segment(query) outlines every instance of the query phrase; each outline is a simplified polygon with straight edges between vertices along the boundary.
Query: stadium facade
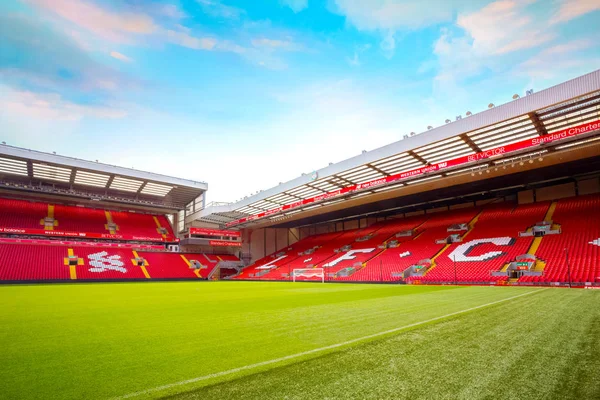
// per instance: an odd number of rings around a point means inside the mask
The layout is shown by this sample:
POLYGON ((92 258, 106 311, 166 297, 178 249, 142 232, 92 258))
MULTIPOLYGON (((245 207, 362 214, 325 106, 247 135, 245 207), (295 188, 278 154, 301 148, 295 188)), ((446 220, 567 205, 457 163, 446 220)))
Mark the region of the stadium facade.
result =
MULTIPOLYGON (((24 206, 18 201, 41 203, 48 209, 37 219, 39 227, 24 227, 4 216, 0 228, 4 238, 18 241, 60 237, 64 240, 106 240, 133 246, 161 246, 180 256, 185 269, 220 265, 238 279, 291 279, 292 270, 322 269, 330 280, 427 282, 426 276, 437 266, 440 275, 435 282, 453 280, 444 271, 442 259, 453 255, 456 282, 456 262, 491 262, 471 267, 482 269, 473 282, 520 280, 525 283, 543 276, 548 260, 534 257, 537 249, 544 253, 543 237, 551 231, 566 240, 580 228, 565 232, 567 221, 552 221, 553 213, 570 220, 569 207, 594 208, 600 188, 600 71, 596 71, 545 90, 514 95, 512 101, 475 114, 468 111, 422 133, 406 133, 402 140, 312 172, 234 203, 204 203, 208 184, 8 146, 0 145, 0 191, 5 215, 24 206), (73 209, 64 209, 59 217, 54 217, 54 206, 104 210, 101 231, 62 230, 63 224, 72 222, 73 209), (135 214, 151 217, 156 225, 136 232, 135 226, 126 226, 135 214), (423 251, 426 245, 410 250, 403 237, 436 243, 442 247, 423 251), (502 232, 501 222, 490 223, 491 215, 508 220, 521 214, 521 221, 511 221, 511 232, 502 232), (504 247, 518 243, 511 251, 483 251, 481 246, 504 247), (504 253, 501 261, 488 257, 491 253, 504 253), (530 274, 509 274, 524 266, 530 274), (466 242, 467 236, 476 238, 477 243, 466 242), (392 263, 384 274, 383 263, 392 263)), ((133 264, 144 268, 140 279, 151 277, 151 266, 172 261, 153 254, 141 256, 134 251, 133 264)), ((590 248, 599 249, 600 234, 589 228, 590 248)), ((71 264, 93 262, 94 252, 91 258, 79 257, 70 249, 71 264)), ((600 282, 595 270, 580 278, 587 282, 600 282)), ((598 258, 596 249, 582 258, 598 258)), ((565 281, 561 272, 556 274, 555 282, 565 281)), ((182 272, 178 278, 195 277, 182 272)), ((555 261, 564 256, 547 256, 555 261)))
POLYGON ((299 239, 312 234, 364 227, 384 218, 419 211, 432 211, 467 203, 513 198, 521 203, 554 199, 596 192, 600 150, 600 70, 536 93, 528 92, 507 103, 473 115, 469 112, 454 118, 445 125, 417 134, 407 134, 402 140, 301 176, 232 204, 210 206, 190 216, 186 224, 210 223, 242 230, 244 234, 244 251, 254 259, 277 251, 299 239))

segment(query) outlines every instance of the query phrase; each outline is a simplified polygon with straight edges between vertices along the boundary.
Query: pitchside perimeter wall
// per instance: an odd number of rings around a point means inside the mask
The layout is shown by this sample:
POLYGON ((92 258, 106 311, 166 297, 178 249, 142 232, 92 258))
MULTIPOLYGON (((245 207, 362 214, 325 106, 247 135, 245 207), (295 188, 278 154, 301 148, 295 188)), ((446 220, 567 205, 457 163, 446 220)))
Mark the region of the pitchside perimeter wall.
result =
MULTIPOLYGON (((285 248, 298 241, 311 235, 332 232, 338 232, 370 226, 383 218, 361 218, 347 220, 343 222, 334 222, 299 228, 265 228, 243 231, 242 236, 243 241, 242 252, 251 254, 253 261, 285 248)), ((593 178, 585 180, 519 192, 516 198, 506 198, 506 200, 513 201, 518 200, 518 204, 528 204, 537 201, 543 201, 554 200, 581 195, 600 193, 600 178, 593 178)), ((449 210, 483 205, 491 201, 488 200, 474 204, 470 202, 451 206, 449 210)), ((438 212, 447 211, 447 206, 427 210, 427 214, 438 212)), ((405 214, 405 217, 424 214, 424 210, 405 214)), ((402 213, 399 217, 403 217, 402 213)))

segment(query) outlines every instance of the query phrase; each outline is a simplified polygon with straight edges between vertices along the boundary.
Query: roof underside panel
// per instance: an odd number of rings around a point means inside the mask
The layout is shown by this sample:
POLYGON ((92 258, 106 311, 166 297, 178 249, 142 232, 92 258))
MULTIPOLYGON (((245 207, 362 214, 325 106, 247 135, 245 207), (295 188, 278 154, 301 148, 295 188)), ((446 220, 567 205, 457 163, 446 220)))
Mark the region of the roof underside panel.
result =
MULTIPOLYGON (((583 96, 556 104, 538 111, 510 117, 497 123, 480 127, 454 136, 418 147, 412 150, 404 151, 349 168, 344 171, 327 176, 321 176, 313 181, 293 188, 289 188, 264 200, 234 209, 239 212, 252 215, 330 192, 393 175, 405 173, 424 166, 446 162, 460 157, 472 155, 479 152, 501 147, 594 121, 600 120, 600 90, 596 90, 583 96)), ((376 188, 364 193, 353 194, 347 197, 355 198, 404 186, 470 170, 469 169, 451 170, 442 174, 412 179, 408 182, 398 183, 376 188)), ((321 204, 310 204, 299 209, 285 211, 286 216, 343 200, 344 199, 327 200, 321 204)), ((592 142, 599 138, 581 138, 580 144, 592 142)), ((531 157, 543 154, 549 150, 541 150, 531 153, 531 157)), ((555 147, 557 149, 572 147, 577 144, 566 144, 555 147)), ((269 217, 275 220, 281 216, 269 217)))
POLYGON ((97 200, 106 200, 115 203, 123 202, 128 205, 135 204, 181 210, 188 204, 203 194, 208 186, 204 183, 187 180, 81 160, 4 145, 0 145, 0 184, 13 190, 43 192, 47 194, 97 200), (118 170, 123 173, 115 174, 112 170, 118 170))

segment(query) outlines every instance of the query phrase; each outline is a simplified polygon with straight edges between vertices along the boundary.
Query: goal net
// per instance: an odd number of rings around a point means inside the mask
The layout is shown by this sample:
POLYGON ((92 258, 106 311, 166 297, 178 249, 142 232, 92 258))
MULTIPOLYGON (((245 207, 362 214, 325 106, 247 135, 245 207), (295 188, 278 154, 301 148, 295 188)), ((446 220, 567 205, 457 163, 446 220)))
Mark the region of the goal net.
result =
POLYGON ((300 277, 309 279, 311 278, 318 277, 324 284, 325 278, 324 268, 310 268, 308 269, 294 269, 292 272, 292 277, 294 282, 300 277))

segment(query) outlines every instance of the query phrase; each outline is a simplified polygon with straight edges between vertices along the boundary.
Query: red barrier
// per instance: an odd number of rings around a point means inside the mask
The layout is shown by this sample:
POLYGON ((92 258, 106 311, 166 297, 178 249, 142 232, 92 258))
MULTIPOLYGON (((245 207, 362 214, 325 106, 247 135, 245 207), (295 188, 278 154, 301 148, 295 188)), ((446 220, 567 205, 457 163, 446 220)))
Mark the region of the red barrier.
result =
POLYGON ((134 240, 141 241, 164 242, 177 242, 179 240, 168 235, 166 239, 162 237, 151 237, 132 235, 128 235, 82 232, 75 232, 55 230, 34 229, 28 228, 27 229, 21 228, 6 228, 0 227, 0 233, 28 235, 35 235, 57 237, 76 237, 94 239, 134 240))
POLYGON ((212 246, 232 247, 241 247, 243 243, 239 242, 220 241, 214 240, 216 241, 211 240, 210 242, 209 240, 209 245, 212 246))
POLYGON ((123 243, 107 243, 97 242, 69 241, 41 239, 30 239, 8 238, 0 238, 0 244, 20 244, 43 245, 48 245, 57 246, 55 245, 72 246, 97 247, 139 249, 150 250, 165 250, 165 247, 160 245, 146 245, 123 243))
POLYGON ((205 228, 199 228, 189 227, 189 234, 192 235, 217 236, 219 237, 221 236, 236 237, 241 237, 241 232, 237 231, 225 230, 221 230, 205 228))

